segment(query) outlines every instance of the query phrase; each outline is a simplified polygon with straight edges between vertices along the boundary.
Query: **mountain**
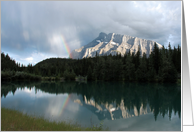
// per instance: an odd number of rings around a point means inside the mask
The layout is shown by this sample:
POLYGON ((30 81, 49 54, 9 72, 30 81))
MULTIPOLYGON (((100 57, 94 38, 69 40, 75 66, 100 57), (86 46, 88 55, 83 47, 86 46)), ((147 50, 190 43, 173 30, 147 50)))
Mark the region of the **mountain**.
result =
MULTIPOLYGON (((142 56, 144 52, 148 57, 149 55, 153 49, 155 41, 148 40, 135 37, 132 37, 127 35, 123 35, 112 33, 107 34, 102 32, 101 32, 98 37, 88 44, 78 49, 73 50, 71 54, 73 59, 78 59, 84 58, 93 57, 96 55, 96 51, 100 56, 103 55, 108 55, 110 54, 115 55, 118 53, 119 53, 123 56, 124 54, 129 52, 129 49, 131 53, 134 52, 136 53, 138 50, 138 46, 140 46, 140 51, 142 56)), ((162 45, 156 42, 156 43, 160 50, 161 47, 162 49, 162 45)))

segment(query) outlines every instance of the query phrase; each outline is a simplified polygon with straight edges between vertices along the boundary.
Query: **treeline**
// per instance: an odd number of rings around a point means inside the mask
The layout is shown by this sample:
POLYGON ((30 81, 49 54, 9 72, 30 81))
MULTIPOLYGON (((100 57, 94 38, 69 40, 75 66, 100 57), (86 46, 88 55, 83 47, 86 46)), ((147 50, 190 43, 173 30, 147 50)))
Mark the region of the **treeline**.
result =
POLYGON ((28 72, 30 71, 28 70, 33 68, 32 64, 29 64, 27 67, 22 64, 18 63, 7 54, 1 53, 1 79, 2 81, 7 80, 40 80, 41 78, 41 76, 40 75, 36 75, 32 73, 28 72))
POLYGON ((181 78, 181 50, 180 46, 172 48, 169 42, 168 49, 165 48, 159 49, 155 42, 153 50, 148 58, 145 53, 141 57, 140 47, 136 53, 127 53, 123 56, 119 54, 112 56, 113 55, 99 56, 96 52, 96 56, 92 58, 85 58, 76 60, 74 59, 56 58, 52 58, 44 60, 33 66, 30 64, 26 67, 22 65, 15 63, 15 67, 10 67, 6 63, 2 68, 3 71, 9 69, 9 70, 22 71, 32 74, 44 77, 54 77, 63 78, 67 80, 75 80, 75 76, 87 76, 87 79, 90 80, 119 81, 124 81, 155 82, 176 82, 178 78, 181 78))
POLYGON ((96 57, 92 58, 85 58, 76 62, 74 67, 73 67, 76 74, 76 75, 79 74, 83 76, 87 76, 88 80, 108 80, 106 81, 115 80, 136 81, 145 82, 149 81, 172 82, 176 82, 179 77, 180 79, 181 67, 181 49, 178 45, 178 49, 174 47, 172 50, 170 43, 169 44, 168 49, 165 48, 159 49, 155 43, 152 53, 147 58, 145 52, 142 57, 141 54, 140 48, 137 49, 139 49, 136 54, 134 52, 132 53, 125 54, 123 58, 119 53, 115 56, 110 55, 108 56, 100 56, 96 55, 96 57))

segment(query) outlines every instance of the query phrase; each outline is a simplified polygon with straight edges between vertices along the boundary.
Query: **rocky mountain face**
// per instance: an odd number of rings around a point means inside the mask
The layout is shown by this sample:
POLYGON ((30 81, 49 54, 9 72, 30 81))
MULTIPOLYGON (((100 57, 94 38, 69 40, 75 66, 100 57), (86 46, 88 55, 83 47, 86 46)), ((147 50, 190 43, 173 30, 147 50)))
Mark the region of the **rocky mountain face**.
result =
MULTIPOLYGON (((131 53, 135 52, 135 54, 138 50, 138 46, 140 46, 140 52, 142 56, 144 52, 148 57, 151 52, 152 52, 154 45, 155 41, 148 40, 135 37, 132 37, 127 35, 123 35, 112 33, 106 34, 102 32, 101 32, 98 37, 88 44, 78 49, 73 50, 71 54, 73 59, 79 59, 84 58, 93 57, 96 55, 96 51, 99 56, 113 54, 111 55, 115 55, 118 53, 122 55, 123 56, 124 54, 129 52, 129 49, 131 53)), ((160 50, 161 47, 162 49, 162 45, 156 42, 156 43, 160 50)))

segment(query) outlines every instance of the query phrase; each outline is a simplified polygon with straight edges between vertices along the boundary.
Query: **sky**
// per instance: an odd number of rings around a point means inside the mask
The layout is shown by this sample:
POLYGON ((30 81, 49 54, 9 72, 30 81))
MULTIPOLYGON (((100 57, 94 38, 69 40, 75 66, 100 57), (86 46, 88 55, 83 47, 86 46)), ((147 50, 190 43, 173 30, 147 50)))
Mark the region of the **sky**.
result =
POLYGON ((47 58, 69 58, 71 51, 79 48, 87 44, 96 38, 97 38, 100 32, 109 33, 114 33, 151 40, 155 41, 167 47, 170 41, 172 47, 180 45, 181 47, 181 1, 1 1, 1 52, 7 54, 17 62, 21 64, 28 65, 29 63, 33 65, 47 58))

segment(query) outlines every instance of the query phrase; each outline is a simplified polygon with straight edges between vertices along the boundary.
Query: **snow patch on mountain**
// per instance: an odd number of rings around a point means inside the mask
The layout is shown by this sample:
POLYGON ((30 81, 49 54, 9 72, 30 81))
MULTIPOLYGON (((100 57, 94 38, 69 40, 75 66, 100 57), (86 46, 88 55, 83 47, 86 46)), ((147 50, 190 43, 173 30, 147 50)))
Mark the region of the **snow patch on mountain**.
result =
POLYGON ((95 40, 100 43, 102 42, 99 40, 95 40))

